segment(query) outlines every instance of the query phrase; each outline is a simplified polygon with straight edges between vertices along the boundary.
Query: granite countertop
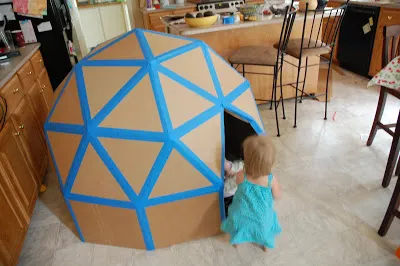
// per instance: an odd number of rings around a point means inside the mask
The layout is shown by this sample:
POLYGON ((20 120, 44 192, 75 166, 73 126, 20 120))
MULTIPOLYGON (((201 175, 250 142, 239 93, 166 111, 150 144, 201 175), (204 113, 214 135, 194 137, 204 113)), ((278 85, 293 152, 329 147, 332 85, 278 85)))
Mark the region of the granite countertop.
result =
MULTIPOLYGON (((274 16, 264 16, 256 21, 242 21, 238 23, 232 24, 223 24, 217 21, 215 24, 207 27, 202 27, 194 28, 196 27, 191 27, 185 24, 170 25, 163 19, 161 20, 165 25, 171 29, 173 34, 176 34, 184 36, 214 32, 228 30, 253 27, 264 25, 273 24, 282 24, 283 16, 274 16)), ((304 19, 304 13, 298 12, 296 16, 296 20, 304 19)), ((316 15, 316 18, 322 18, 322 13, 316 15)), ((313 18, 313 14, 309 14, 308 16, 310 20, 313 18)), ((336 11, 331 13, 333 17, 336 11)))
MULTIPOLYGON (((390 8, 399 8, 400 10, 400 0, 351 0, 350 3, 353 4, 363 5, 368 6, 372 6, 390 8)), ((343 0, 328 0, 331 2, 345 3, 347 1, 343 0)))
POLYGON ((36 43, 34 44, 29 44, 25 46, 20 48, 19 50, 21 54, 20 56, 14 57, 10 61, 2 63, 0 63, 0 87, 1 87, 24 65, 39 48, 40 47, 40 43, 36 43))
POLYGON ((173 4, 171 5, 167 8, 163 8, 151 10, 147 10, 146 8, 142 8, 141 11, 143 14, 152 13, 161 12, 177 10, 182 9, 191 8, 195 8, 196 6, 196 4, 189 3, 185 2, 183 5, 173 4))

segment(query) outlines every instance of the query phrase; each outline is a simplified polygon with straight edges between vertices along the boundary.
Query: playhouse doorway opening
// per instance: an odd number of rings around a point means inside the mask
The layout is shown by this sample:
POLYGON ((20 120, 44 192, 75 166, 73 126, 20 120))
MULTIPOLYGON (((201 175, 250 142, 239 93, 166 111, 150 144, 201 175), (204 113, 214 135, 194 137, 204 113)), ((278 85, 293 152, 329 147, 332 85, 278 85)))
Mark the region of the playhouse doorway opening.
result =
POLYGON ((225 110, 224 112, 225 146, 225 158, 230 161, 243 160, 244 156, 243 155, 243 149, 242 144, 244 140, 248 137, 256 134, 255 130, 252 127, 249 122, 245 121, 241 119, 236 115, 230 112, 225 110))

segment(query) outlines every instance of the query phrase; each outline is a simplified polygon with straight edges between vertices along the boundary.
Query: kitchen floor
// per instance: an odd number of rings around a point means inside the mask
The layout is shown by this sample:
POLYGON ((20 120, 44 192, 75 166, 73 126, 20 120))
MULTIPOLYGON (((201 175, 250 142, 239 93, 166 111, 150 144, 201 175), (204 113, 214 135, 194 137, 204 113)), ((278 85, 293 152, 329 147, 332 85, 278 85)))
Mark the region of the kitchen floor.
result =
MULTIPOLYGON (((241 245, 236 249, 230 246, 226 237, 222 236, 195 241, 152 252, 84 243, 77 238, 73 222, 63 201, 54 172, 48 175, 48 190, 40 196, 35 209, 20 259, 19 265, 75 265, 249 265, 400 265, 400 261, 394 255, 395 249, 400 246, 400 220, 395 219, 386 237, 380 237, 377 232, 389 202, 396 181, 395 177, 388 188, 381 188, 381 183, 391 143, 391 137, 381 130, 370 148, 365 145, 375 112, 379 93, 377 89, 365 89, 368 80, 338 69, 334 73, 334 91, 332 101, 329 105, 329 121, 323 121, 323 103, 307 100, 298 106, 298 129, 293 129, 294 100, 285 102, 288 120, 280 119, 282 136, 277 139, 273 112, 266 106, 260 107, 261 115, 268 133, 274 136, 279 161, 274 170, 283 188, 283 198, 275 204, 283 230, 282 234, 277 238, 276 248, 265 253, 253 245, 241 245)), ((396 121, 400 106, 400 102, 389 96, 383 121, 396 121)))

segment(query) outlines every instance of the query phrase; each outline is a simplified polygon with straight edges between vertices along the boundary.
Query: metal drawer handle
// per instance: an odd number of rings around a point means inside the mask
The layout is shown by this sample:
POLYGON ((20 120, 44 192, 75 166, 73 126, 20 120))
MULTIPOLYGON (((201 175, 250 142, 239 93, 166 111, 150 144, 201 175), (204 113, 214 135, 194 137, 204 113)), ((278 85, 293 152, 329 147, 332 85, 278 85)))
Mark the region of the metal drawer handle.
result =
POLYGON ((18 92, 19 90, 19 88, 17 88, 13 90, 13 92, 14 94, 18 92))
POLYGON ((40 93, 43 93, 45 91, 42 89, 41 88, 40 93))
POLYGON ((37 61, 40 63, 44 61, 41 59, 37 61))
POLYGON ((389 16, 387 17, 389 21, 390 20, 392 19, 392 16, 389 16))
POLYGON ((21 133, 19 132, 14 133, 15 136, 20 136, 21 133))
POLYGON ((46 85, 43 85, 42 88, 46 88, 46 85))
POLYGON ((24 129, 24 124, 21 124, 19 127, 19 129, 24 129))
POLYGON ((28 75, 31 75, 32 73, 32 71, 28 72, 28 75))

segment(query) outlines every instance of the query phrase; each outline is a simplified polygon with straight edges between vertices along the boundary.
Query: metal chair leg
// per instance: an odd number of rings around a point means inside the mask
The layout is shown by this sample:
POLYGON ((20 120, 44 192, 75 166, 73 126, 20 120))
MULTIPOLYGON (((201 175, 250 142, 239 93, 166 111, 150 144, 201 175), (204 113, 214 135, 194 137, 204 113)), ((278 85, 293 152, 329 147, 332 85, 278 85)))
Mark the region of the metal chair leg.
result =
POLYGON ((274 86, 273 84, 271 99, 270 105, 270 109, 271 111, 273 106, 274 92, 275 94, 274 90, 274 86))
POLYGON ((242 69, 243 77, 245 77, 245 64, 242 64, 242 69))
POLYGON ((298 100, 297 102, 298 96, 298 88, 300 75, 301 65, 301 56, 300 56, 298 64, 298 69, 296 85, 295 98, 295 113, 294 124, 294 128, 298 127, 297 126, 297 104, 298 100))
POLYGON ((283 119, 286 119, 285 112, 284 104, 283 91, 283 55, 281 58, 280 75, 280 91, 281 93, 282 105, 283 119))
POLYGON ((332 55, 331 53, 330 61, 329 61, 327 77, 326 84, 325 101, 325 113, 324 120, 327 120, 327 111, 328 99, 329 83, 330 74, 331 70, 332 62, 332 55))
POLYGON ((301 94, 299 103, 302 103, 302 99, 304 94, 305 85, 306 81, 306 78, 308 66, 308 57, 306 57, 305 66, 304 80, 303 81, 302 92, 301 94))
POLYGON ((277 80, 278 70, 276 65, 274 68, 274 79, 273 84, 274 98, 275 114, 277 130, 277 136, 280 137, 280 133, 278 117, 278 112, 277 107, 278 109, 277 96, 277 91, 276 93, 277 87, 277 80))

